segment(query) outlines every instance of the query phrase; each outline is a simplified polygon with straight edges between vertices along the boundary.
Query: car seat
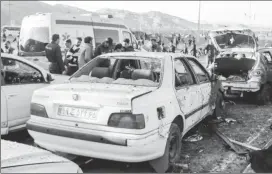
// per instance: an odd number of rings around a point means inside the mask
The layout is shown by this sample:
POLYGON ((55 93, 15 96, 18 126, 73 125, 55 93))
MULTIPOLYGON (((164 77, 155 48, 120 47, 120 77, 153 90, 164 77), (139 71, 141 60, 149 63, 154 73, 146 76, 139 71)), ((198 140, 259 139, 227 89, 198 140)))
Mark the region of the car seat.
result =
POLYGON ((131 77, 133 80, 144 79, 155 81, 155 78, 153 72, 151 70, 135 69, 132 74, 131 77))
POLYGON ((110 77, 110 72, 109 68, 101 67, 95 67, 90 74, 91 77, 102 78, 106 77, 110 77))

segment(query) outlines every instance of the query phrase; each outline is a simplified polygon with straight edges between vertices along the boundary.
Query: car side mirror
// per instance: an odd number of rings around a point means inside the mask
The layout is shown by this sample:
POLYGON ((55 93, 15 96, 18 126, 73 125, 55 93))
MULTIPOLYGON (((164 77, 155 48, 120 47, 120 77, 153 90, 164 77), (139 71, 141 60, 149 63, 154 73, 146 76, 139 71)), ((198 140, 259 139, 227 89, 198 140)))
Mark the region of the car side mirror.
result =
POLYGON ((50 82, 54 81, 54 80, 51 74, 48 73, 47 76, 47 81, 50 82))

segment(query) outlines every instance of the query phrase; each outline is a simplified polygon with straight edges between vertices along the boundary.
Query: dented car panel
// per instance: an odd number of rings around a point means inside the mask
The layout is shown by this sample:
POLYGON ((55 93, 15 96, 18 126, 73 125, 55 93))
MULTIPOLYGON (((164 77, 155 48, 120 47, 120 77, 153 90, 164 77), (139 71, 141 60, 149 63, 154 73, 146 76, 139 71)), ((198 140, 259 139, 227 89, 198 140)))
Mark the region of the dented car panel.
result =
MULTIPOLYGON (((27 124, 28 131, 38 145, 49 150, 83 156, 126 162, 140 162, 153 160, 163 156, 171 124, 177 117, 180 121, 180 128, 183 135, 208 115, 212 114, 215 107, 215 101, 210 98, 216 98, 216 91, 219 91, 220 85, 215 85, 216 81, 212 82, 208 74, 202 66, 197 64, 202 71, 194 73, 194 70, 189 61, 197 62, 197 60, 191 57, 187 58, 181 54, 149 53, 138 53, 117 53, 107 54, 94 59, 76 73, 70 80, 69 84, 52 85, 34 92, 32 99, 33 111, 30 119, 27 124), (177 58, 181 63, 179 65, 189 71, 194 83, 190 85, 182 85, 176 88, 176 76, 177 74, 175 64, 177 58), (113 76, 107 77, 100 75, 110 71, 104 67, 96 69, 99 60, 110 59, 112 63, 109 68, 113 76), (128 74, 132 72, 131 79, 123 79, 125 72, 128 74), (122 70, 123 62, 129 63, 126 67, 130 71, 122 70), (93 77, 93 73, 99 69, 99 78, 93 77), (82 117, 77 115, 84 115, 85 112, 89 112, 90 117, 86 116, 82 117), (206 78, 206 81, 201 83, 199 77, 206 78), (39 113, 35 111, 35 107, 40 108, 39 113), (140 81, 135 77, 141 77, 140 81), (78 79, 73 82, 73 78, 78 79), (154 75, 150 74, 151 70, 154 75)), ((183 74, 180 71, 180 81, 183 74)), ((183 83, 187 82, 185 77, 183 83)))

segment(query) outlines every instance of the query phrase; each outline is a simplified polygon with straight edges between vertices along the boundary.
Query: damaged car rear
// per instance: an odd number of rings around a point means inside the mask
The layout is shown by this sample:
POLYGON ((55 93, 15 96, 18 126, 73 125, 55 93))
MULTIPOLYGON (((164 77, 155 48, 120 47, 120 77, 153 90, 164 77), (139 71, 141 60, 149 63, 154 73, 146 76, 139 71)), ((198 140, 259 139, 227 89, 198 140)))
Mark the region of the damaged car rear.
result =
POLYGON ((256 101, 260 105, 267 104, 270 100, 269 89, 270 91, 270 86, 267 73, 268 69, 267 63, 264 58, 263 55, 257 52, 257 44, 254 33, 248 29, 224 29, 222 30, 211 31, 210 34, 213 43, 219 52, 215 60, 215 73, 221 76, 222 84, 226 92, 226 95, 234 95, 243 96, 248 99, 252 101, 256 101))

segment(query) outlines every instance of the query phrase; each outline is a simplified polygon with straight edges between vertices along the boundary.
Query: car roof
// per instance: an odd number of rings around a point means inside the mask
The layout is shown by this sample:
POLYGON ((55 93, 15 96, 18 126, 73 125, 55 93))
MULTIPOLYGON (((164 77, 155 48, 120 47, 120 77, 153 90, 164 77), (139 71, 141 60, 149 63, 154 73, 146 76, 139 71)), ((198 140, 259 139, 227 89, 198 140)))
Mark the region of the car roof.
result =
POLYGON ((110 53, 99 56, 99 57, 103 58, 108 57, 140 57, 146 58, 161 59, 165 59, 171 57, 175 58, 179 57, 183 57, 194 58, 194 57, 190 55, 186 55, 182 53, 172 53, 156 52, 117 52, 115 53, 110 53))
POLYGON ((9 58, 17 60, 28 64, 44 72, 44 73, 48 73, 47 72, 45 69, 38 65, 28 60, 23 57, 18 56, 13 54, 1 53, 1 60, 2 58, 2 57, 7 58, 9 58))

